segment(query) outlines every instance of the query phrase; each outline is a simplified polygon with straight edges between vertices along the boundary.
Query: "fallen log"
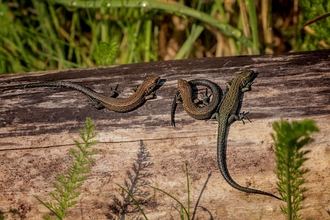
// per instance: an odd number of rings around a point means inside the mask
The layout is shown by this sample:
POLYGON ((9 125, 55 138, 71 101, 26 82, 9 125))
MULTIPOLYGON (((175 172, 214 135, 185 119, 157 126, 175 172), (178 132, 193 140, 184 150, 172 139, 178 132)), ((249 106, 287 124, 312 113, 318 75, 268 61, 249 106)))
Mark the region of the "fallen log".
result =
MULTIPOLYGON (((307 175, 305 208, 299 213, 306 219, 324 219, 328 217, 330 191, 327 185, 330 181, 329 169, 330 139, 330 50, 276 55, 226 57, 143 63, 106 67, 1 75, 0 80, 0 91, 17 85, 47 81, 62 80, 80 84, 103 94, 110 93, 110 88, 119 84, 120 97, 129 97, 130 89, 140 84, 147 76, 158 75, 163 79, 163 83, 156 92, 157 98, 146 102, 143 106, 131 112, 121 113, 93 108, 87 97, 76 91, 63 88, 39 88, 0 92, 0 197, 1 205, 0 210, 8 215, 9 209, 15 209, 27 219, 39 218, 49 211, 32 196, 48 199, 57 173, 64 172, 70 164, 69 149, 75 146, 73 140, 79 140, 78 130, 83 128, 86 117, 90 117, 95 125, 100 143, 95 147, 99 153, 93 156, 94 161, 90 175, 83 187, 77 205, 70 209, 69 219, 82 219, 88 217, 98 219, 104 219, 114 213, 114 196, 120 198, 120 189, 115 183, 122 185, 128 180, 127 171, 131 170, 141 146, 145 146, 151 156, 147 161, 154 164, 145 171, 150 174, 147 180, 153 186, 163 189, 180 200, 187 206, 187 191, 184 163, 188 163, 192 207, 196 203, 204 184, 208 180, 199 204, 202 208, 197 209, 197 217, 201 219, 215 218, 228 219, 263 219, 283 219, 279 206, 282 202, 268 197, 240 192, 229 186, 222 177, 217 167, 216 152, 217 122, 213 120, 205 121, 192 119, 179 105, 176 114, 176 127, 172 128, 170 118, 171 104, 177 89, 177 78, 188 80, 200 78, 214 81, 224 89, 226 83, 242 70, 253 70, 259 73, 251 92, 246 93, 242 110, 247 111, 252 122, 244 125, 238 121, 232 125, 228 139, 227 163, 232 178, 242 185, 276 194, 275 157, 271 135, 273 122, 283 118, 289 120, 299 120, 305 118, 314 119, 321 132, 314 135, 315 141, 307 147, 311 152, 305 166, 311 170, 307 175)), ((163 194, 147 187, 150 196, 146 198, 144 209, 149 219, 179 219, 176 202, 163 194)))

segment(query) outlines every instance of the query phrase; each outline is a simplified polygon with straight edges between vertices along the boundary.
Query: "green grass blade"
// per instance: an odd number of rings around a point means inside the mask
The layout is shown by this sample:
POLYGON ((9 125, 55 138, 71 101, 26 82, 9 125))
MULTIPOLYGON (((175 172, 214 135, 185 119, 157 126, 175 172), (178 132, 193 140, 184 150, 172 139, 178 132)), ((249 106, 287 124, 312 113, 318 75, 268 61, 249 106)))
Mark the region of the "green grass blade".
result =
POLYGON ((144 27, 145 33, 145 38, 144 55, 144 62, 148 62, 150 61, 151 45, 151 38, 152 32, 151 34, 152 26, 152 22, 151 20, 147 20, 144 25, 146 26, 144 27))
POLYGON ((330 12, 328 13, 323 14, 319 16, 318 16, 315 18, 309 21, 303 25, 299 28, 298 32, 306 26, 314 23, 324 19, 330 16, 330 12))
POLYGON ((150 186, 151 187, 154 189, 159 191, 163 193, 176 201, 184 211, 188 219, 190 218, 188 217, 190 217, 188 212, 182 203, 177 199, 173 196, 163 190, 156 187, 150 186))
POLYGON ((187 186, 188 202, 187 200, 188 204, 188 208, 187 209, 189 218, 188 219, 190 218, 190 188, 189 179, 188 166, 186 161, 185 166, 186 176, 187 186))
POLYGON ((191 49, 193 45, 193 44, 202 32, 204 30, 204 26, 200 25, 197 25, 195 28, 195 25, 191 33, 176 55, 175 58, 176 59, 181 59, 186 55, 184 54, 188 54, 191 49))
POLYGON ((249 24, 251 28, 252 36, 253 48, 254 54, 258 55, 260 54, 259 45, 258 28, 258 24, 256 12, 255 0, 248 0, 249 16, 249 24))
POLYGON ((117 185, 128 194, 135 204, 139 210, 146 220, 148 220, 148 219, 144 212, 139 203, 130 192, 125 189, 125 188, 118 184, 115 185, 117 185))

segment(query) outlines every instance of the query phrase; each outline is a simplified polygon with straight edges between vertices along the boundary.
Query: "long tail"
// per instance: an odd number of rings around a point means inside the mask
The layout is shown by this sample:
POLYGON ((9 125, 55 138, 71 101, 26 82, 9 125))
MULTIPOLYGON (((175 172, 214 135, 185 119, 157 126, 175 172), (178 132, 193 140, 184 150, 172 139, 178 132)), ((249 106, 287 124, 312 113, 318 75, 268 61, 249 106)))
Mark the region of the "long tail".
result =
POLYGON ((54 87, 71 88, 77 90, 81 92, 86 93, 87 90, 93 93, 95 93, 96 92, 87 87, 82 86, 78 84, 65 81, 47 81, 49 82, 44 82, 28 84, 10 87, 2 91, 16 90, 21 89, 31 88, 44 87, 54 87))
POLYGON ((16 90, 21 89, 31 88, 44 87, 54 87, 67 88, 71 88, 81 92, 93 99, 102 100, 106 98, 106 97, 100 94, 89 88, 75 83, 64 81, 47 81, 49 82, 44 82, 28 84, 11 87, 8 88, 2 91, 16 90))
POLYGON ((217 146, 217 156, 218 164, 220 171, 222 175, 229 185, 238 190, 248 193, 260 194, 270 196, 277 199, 282 200, 282 199, 270 193, 265 192, 260 190, 249 188, 241 186, 234 181, 230 175, 227 167, 226 158, 227 138, 230 126, 220 126, 220 124, 218 128, 219 136, 217 146))

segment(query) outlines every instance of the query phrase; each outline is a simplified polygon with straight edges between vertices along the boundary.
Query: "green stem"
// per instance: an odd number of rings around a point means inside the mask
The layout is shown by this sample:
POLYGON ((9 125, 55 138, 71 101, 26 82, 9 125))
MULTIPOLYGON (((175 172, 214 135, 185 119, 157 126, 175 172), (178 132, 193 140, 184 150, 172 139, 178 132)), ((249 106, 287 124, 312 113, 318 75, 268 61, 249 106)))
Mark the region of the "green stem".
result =
POLYGON ((54 3, 72 7, 95 8, 107 7, 110 8, 120 8, 124 7, 129 8, 145 8, 145 10, 150 9, 157 9, 164 10, 170 13, 184 15, 192 17, 204 22, 208 23, 214 26, 220 30, 225 34, 233 37, 248 47, 253 48, 253 44, 252 41, 245 37, 240 30, 235 28, 228 24, 221 22, 210 15, 193 9, 180 4, 172 3, 168 3, 156 0, 143 1, 139 0, 109 0, 105 1, 85 0, 84 1, 80 0, 73 1, 61 0, 50 0, 54 3))
POLYGON ((200 25, 196 25, 198 26, 193 26, 191 34, 189 36, 178 52, 175 57, 175 59, 182 59, 184 56, 186 54, 188 58, 189 52, 190 51, 193 45, 193 44, 200 35, 203 30, 204 30, 204 26, 200 25))
POLYGON ((186 161, 185 164, 186 175, 187 183, 187 187, 188 199, 187 203, 188 201, 187 207, 188 205, 187 209, 188 213, 188 217, 190 220, 190 188, 189 181, 188 166, 186 161))
POLYGON ((259 44, 258 29, 258 25, 256 13, 255 0, 248 0, 249 14, 249 18, 250 22, 249 23, 251 27, 252 35, 253 46, 254 54, 258 55, 259 53, 260 55, 259 44))
MULTIPOLYGON (((48 35, 50 39, 58 39, 57 31, 59 26, 58 19, 55 13, 54 7, 52 5, 48 5, 49 12, 47 12, 47 3, 35 0, 33 0, 33 4, 37 12, 38 18, 43 34, 48 35), (53 23, 49 22, 53 20, 53 23)), ((54 41, 52 46, 43 42, 44 44, 43 43, 44 52, 49 53, 50 53, 50 56, 59 58, 59 64, 62 65, 58 68, 66 68, 66 64, 63 62, 66 60, 64 56, 63 48, 60 42, 61 41, 54 41)), ((52 62, 54 60, 51 60, 51 64, 55 66, 56 64, 52 62)))
POLYGON ((152 26, 152 22, 151 20, 147 20, 145 23, 145 44, 144 51, 145 55, 144 58, 144 62, 150 62, 150 58, 151 44, 151 39, 152 31, 151 33, 152 26))
MULTIPOLYGON (((217 9, 219 12, 221 16, 221 20, 225 23, 228 23, 225 12, 225 10, 221 1, 219 0, 215 0, 216 5, 217 9)), ((230 40, 232 44, 236 54, 239 54, 239 50, 235 41, 233 37, 231 37, 230 40)))
POLYGON ((287 218, 288 220, 292 220, 292 216, 291 195, 291 180, 290 171, 290 167, 293 167, 290 164, 291 158, 290 149, 287 149, 287 153, 286 168, 286 182, 287 200, 287 218))
MULTIPOLYGON (((105 19, 104 18, 101 22, 101 41, 105 42, 109 42, 109 22, 105 19)), ((102 17, 106 15, 107 15, 108 11, 106 8, 102 8, 100 9, 101 15, 102 17)))

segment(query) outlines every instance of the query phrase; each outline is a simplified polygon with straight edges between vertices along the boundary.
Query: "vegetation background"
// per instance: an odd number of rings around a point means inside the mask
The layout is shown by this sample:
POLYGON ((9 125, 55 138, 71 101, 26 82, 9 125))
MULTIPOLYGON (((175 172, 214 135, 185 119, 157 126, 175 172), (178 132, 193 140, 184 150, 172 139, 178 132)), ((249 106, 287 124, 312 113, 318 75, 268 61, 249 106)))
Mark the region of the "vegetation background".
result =
POLYGON ((330 24, 327 14, 330 10, 330 2, 326 0, 280 0, 276 1, 266 0, 150 0, 48 0, 0 0, 0 73, 6 73, 91 67, 101 65, 122 64, 177 59, 260 54, 268 54, 325 49, 329 48, 330 42, 329 36, 330 24), (299 30, 302 25, 325 13, 324 18, 299 30))

